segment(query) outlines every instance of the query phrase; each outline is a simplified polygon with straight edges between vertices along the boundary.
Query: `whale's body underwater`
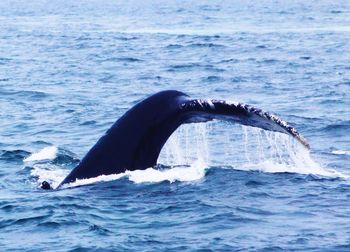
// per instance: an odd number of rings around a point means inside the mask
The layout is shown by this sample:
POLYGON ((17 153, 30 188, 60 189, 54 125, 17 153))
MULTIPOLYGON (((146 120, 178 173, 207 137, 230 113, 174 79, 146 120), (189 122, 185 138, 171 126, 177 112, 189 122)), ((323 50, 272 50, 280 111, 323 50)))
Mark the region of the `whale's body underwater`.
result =
POLYGON ((149 97, 137 104, 116 121, 108 131, 102 136, 81 161, 60 184, 58 188, 65 184, 74 182, 78 179, 84 179, 96 177, 100 175, 105 175, 116 174, 131 170, 144 169, 155 166, 160 152, 165 143, 170 136, 181 124, 188 123, 204 122, 216 119, 227 120, 250 126, 257 127, 267 130, 288 134, 295 138, 301 143, 309 149, 309 146, 305 139, 293 128, 276 116, 251 106, 239 103, 231 103, 220 100, 210 100, 192 99, 187 95, 178 91, 171 90, 157 93, 149 97))

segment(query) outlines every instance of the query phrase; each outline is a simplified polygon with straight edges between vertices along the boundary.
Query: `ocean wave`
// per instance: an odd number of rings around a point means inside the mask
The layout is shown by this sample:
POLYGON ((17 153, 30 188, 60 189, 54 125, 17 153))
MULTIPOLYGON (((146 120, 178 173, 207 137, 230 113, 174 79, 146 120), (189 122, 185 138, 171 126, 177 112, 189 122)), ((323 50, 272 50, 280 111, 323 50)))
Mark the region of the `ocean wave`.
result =
POLYGON ((211 48, 225 48, 226 46, 224 45, 212 43, 192 43, 194 44, 190 44, 189 47, 196 48, 206 48, 204 47, 211 48))
POLYGON ((112 61, 127 62, 131 62, 129 63, 136 62, 142 62, 143 60, 137 58, 131 57, 112 57, 114 58, 110 58, 103 60, 106 61, 112 61))
POLYGON ((334 150, 330 152, 333 154, 338 155, 346 155, 350 156, 350 150, 334 150))
POLYGON ((244 26, 232 28, 219 28, 197 29, 157 29, 155 28, 137 29, 125 31, 118 30, 114 31, 127 34, 158 34, 177 35, 200 36, 215 36, 237 34, 242 34, 240 33, 249 34, 256 34, 285 33, 294 33, 298 34, 303 33, 328 32, 341 33, 346 33, 350 32, 350 26, 346 25, 330 25, 326 26, 321 26, 299 27, 284 27, 282 26, 278 28, 274 27, 264 26, 266 27, 256 26, 244 26))
POLYGON ((27 90, 15 91, 17 90, 6 90, 2 89, 1 91, 0 89, 0 94, 5 96, 16 96, 28 98, 38 99, 45 98, 49 96, 49 94, 41 91, 27 90))
POLYGON ((183 45, 177 44, 170 44, 165 47, 168 49, 179 49, 183 47, 183 45))
POLYGON ((328 134, 332 134, 334 136, 332 137, 339 136, 348 135, 348 133, 350 129, 350 123, 347 121, 340 121, 338 122, 331 122, 325 125, 322 125, 318 131, 321 132, 328 134))
POLYGON ((30 152, 28 152, 24 150, 0 150, 0 160, 4 160, 10 162, 15 162, 23 160, 23 158, 24 158, 29 155, 30 152))

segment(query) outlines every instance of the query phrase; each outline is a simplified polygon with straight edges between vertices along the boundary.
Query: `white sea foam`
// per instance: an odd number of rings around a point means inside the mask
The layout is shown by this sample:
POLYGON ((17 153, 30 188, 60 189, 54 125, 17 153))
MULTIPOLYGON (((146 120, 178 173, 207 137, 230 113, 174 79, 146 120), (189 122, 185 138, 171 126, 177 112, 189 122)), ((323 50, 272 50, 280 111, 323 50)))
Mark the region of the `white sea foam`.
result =
POLYGON ((64 187, 72 187, 84 185, 91 184, 99 182, 105 182, 110 181, 117 180, 127 175, 124 173, 120 173, 120 174, 102 175, 101 175, 97 177, 86 179, 78 179, 74 182, 69 184, 64 185, 64 187))
MULTIPOLYGON (((66 187, 73 187, 95 183, 99 182, 103 182, 117 180, 123 177, 127 177, 131 181, 135 183, 155 183, 165 181, 172 183, 176 181, 186 182, 199 180, 203 178, 205 175, 206 166, 200 161, 198 161, 189 166, 182 166, 161 170, 150 168, 143 170, 127 171, 123 173, 118 174, 106 175, 101 175, 97 177, 93 178, 85 179, 81 179, 69 184, 63 186, 66 187)), ((59 183, 53 183, 54 187, 57 187, 59 183)))
POLYGON ((202 179, 205 175, 206 166, 202 160, 198 160, 189 166, 190 167, 184 166, 176 167, 168 169, 162 170, 157 170, 153 168, 149 168, 145 170, 138 170, 130 172, 128 170, 126 173, 130 180, 136 183, 153 182, 157 182, 168 181, 171 183, 176 181, 180 181, 185 182, 194 181, 202 179))
POLYGON ((348 150, 334 150, 330 153, 337 155, 350 155, 350 151, 348 150))
POLYGON ((29 156, 24 159, 23 161, 26 162, 36 161, 45 160, 51 160, 56 158, 57 156, 58 150, 56 146, 49 146, 47 147, 46 147, 37 152, 33 153, 29 156))
POLYGON ((35 164, 32 169, 31 172, 31 176, 36 177, 38 178, 37 182, 39 186, 43 181, 45 181, 49 182, 52 187, 56 188, 63 179, 68 175, 69 171, 69 170, 63 168, 55 165, 45 164, 35 164))

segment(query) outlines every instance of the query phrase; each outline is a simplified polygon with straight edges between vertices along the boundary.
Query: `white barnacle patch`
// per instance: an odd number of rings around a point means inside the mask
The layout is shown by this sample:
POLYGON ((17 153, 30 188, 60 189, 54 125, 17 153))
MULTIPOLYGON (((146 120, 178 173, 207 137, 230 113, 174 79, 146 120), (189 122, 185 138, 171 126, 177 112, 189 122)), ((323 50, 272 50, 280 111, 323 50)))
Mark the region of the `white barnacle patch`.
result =
POLYGON ((272 120, 276 122, 280 121, 279 120, 279 118, 272 114, 270 115, 272 120))
POLYGON ((200 99, 197 99, 196 101, 198 104, 199 105, 202 107, 204 107, 200 99))
POLYGON ((189 104, 189 105, 191 108, 195 108, 196 106, 196 101, 191 101, 189 104))
POLYGON ((232 105, 236 107, 237 107, 241 104, 239 102, 233 101, 227 101, 227 104, 232 105))
POLYGON ((281 120, 281 124, 285 127, 289 126, 288 125, 285 121, 281 120))
POLYGON ((212 110, 215 110, 215 106, 211 100, 209 99, 206 101, 209 106, 212 110))
POLYGON ((267 119, 271 120, 271 115, 267 112, 265 112, 264 115, 267 119))
POLYGON ((249 105, 245 104, 244 107, 244 108, 247 112, 251 112, 251 107, 249 105))

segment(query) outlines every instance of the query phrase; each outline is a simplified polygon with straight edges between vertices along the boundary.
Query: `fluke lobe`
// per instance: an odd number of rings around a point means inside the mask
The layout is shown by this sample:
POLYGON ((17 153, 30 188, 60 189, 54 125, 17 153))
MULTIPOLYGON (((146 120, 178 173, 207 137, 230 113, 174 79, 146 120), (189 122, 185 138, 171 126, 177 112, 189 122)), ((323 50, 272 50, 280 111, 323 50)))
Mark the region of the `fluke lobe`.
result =
POLYGON ((131 170, 145 169, 156 165, 159 154, 163 146, 172 133, 182 124, 189 123, 206 122, 215 119, 230 121, 271 131, 281 132, 290 135, 296 139, 307 148, 309 148, 307 141, 292 127, 285 122, 274 115, 263 111, 252 106, 240 103, 233 103, 220 100, 211 100, 193 99, 184 93, 173 90, 158 92, 137 104, 116 121, 108 131, 102 136, 81 161, 60 184, 58 188, 65 184, 74 182, 78 179, 84 179, 96 177, 100 175, 105 175, 116 174, 131 170))

